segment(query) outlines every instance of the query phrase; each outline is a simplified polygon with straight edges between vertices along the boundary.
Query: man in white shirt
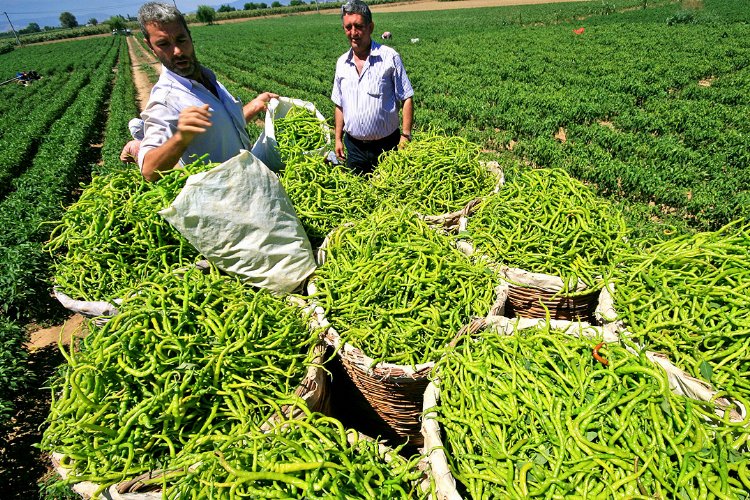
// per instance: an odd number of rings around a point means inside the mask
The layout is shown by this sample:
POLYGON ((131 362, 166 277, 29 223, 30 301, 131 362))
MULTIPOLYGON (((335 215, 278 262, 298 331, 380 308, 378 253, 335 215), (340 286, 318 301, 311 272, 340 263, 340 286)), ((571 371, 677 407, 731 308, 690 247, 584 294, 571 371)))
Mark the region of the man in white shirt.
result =
POLYGON ((184 18, 174 6, 149 1, 140 8, 138 18, 146 43, 163 66, 159 80, 152 89, 148 104, 141 114, 144 124, 144 136, 136 156, 143 176, 148 180, 158 179, 158 172, 189 163, 206 154, 210 162, 223 162, 239 153, 240 149, 250 150, 251 143, 245 127, 247 122, 265 109, 270 99, 279 96, 268 92, 261 94, 244 106, 217 81, 214 73, 200 64, 195 54, 192 39, 184 18))
POLYGON ((413 116, 413 90, 399 54, 391 48, 374 42, 371 37, 374 27, 369 6, 358 0, 350 0, 342 6, 342 24, 351 48, 338 59, 331 98, 335 106, 335 152, 338 157, 345 158, 349 168, 361 174, 371 173, 376 166, 378 156, 384 151, 395 149, 400 144, 410 141, 413 116), (400 108, 402 117, 398 118, 400 108))

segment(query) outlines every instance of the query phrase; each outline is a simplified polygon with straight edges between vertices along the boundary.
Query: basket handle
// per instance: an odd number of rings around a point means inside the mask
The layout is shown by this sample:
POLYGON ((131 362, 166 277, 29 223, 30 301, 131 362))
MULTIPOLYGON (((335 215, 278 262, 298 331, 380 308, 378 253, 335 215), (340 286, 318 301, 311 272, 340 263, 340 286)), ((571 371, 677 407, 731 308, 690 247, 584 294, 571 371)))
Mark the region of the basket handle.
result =
POLYGON ((458 342, 463 336, 467 334, 470 336, 476 333, 484 328, 486 324, 486 318, 475 318, 461 328, 447 346, 452 349, 455 348, 458 342))

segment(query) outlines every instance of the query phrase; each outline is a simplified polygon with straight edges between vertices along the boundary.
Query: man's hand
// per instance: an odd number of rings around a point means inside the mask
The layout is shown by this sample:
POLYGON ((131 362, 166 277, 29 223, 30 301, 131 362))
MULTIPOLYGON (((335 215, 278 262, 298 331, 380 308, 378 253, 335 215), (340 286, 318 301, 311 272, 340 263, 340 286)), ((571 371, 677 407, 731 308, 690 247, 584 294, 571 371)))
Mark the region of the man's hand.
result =
POLYGON ((126 163, 137 163, 138 155, 141 141, 137 140, 130 140, 124 147, 121 152, 120 156, 120 160, 126 163))
POLYGON ((399 150, 404 148, 410 141, 410 139, 409 139, 403 135, 401 135, 398 147, 399 150))
POLYGON ((172 168, 179 163, 181 157, 197 134, 204 133, 212 124, 208 103, 198 107, 187 107, 180 112, 177 125, 177 132, 160 146, 151 149, 145 153, 141 167, 141 172, 146 180, 153 181, 159 178, 158 173, 172 168))
POLYGON ((334 151, 337 157, 338 158, 342 161, 346 161, 345 150, 344 145, 342 140, 337 138, 336 137, 334 151))
POLYGON ((195 135, 205 132, 212 124, 210 118, 212 116, 207 103, 199 107, 193 106, 185 108, 181 111, 178 119, 176 137, 179 142, 186 147, 191 143, 195 135))
POLYGON ((247 122, 250 122, 257 115, 261 112, 266 110, 267 106, 271 99, 280 97, 279 95, 271 92, 263 92, 243 107, 243 113, 247 122))

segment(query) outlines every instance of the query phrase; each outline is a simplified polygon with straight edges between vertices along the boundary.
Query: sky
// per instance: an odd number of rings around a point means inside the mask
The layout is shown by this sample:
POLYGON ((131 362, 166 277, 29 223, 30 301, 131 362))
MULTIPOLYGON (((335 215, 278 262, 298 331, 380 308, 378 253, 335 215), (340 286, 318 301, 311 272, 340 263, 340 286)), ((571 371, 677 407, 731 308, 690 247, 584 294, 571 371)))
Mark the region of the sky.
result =
MULTIPOLYGON (((16 31, 27 27, 29 23, 36 22, 40 27, 51 26, 60 27, 59 15, 66 11, 73 14, 80 25, 85 25, 89 19, 94 18, 101 22, 115 15, 130 16, 136 17, 139 6, 148 0, 4 0, 0 0, 0 32, 10 31, 9 19, 16 31)), ((234 0, 162 0, 166 3, 173 3, 181 11, 187 13, 196 11, 198 5, 218 6, 230 3, 234 0)))

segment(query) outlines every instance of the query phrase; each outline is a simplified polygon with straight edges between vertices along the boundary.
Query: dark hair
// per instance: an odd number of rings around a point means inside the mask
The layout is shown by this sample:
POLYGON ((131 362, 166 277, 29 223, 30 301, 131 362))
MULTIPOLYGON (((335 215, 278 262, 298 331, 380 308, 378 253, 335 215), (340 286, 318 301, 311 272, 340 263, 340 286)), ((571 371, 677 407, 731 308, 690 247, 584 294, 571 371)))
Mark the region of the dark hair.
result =
POLYGON ((140 7, 138 14, 138 21, 144 37, 148 40, 148 33, 145 26, 150 23, 166 24, 171 22, 180 21, 189 34, 189 30, 185 18, 177 8, 171 5, 155 2, 148 2, 140 7))
POLYGON ((372 21, 372 15, 370 9, 366 4, 359 0, 349 0, 341 6, 341 15, 342 21, 345 14, 359 14, 363 16, 365 23, 369 25, 372 21))

